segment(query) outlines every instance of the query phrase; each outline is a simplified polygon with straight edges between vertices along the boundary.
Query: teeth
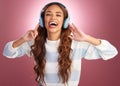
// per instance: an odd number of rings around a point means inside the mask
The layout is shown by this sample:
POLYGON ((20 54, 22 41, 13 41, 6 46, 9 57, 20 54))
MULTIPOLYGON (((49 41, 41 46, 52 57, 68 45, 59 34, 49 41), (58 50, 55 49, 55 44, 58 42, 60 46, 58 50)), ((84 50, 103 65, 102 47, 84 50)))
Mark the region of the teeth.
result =
POLYGON ((55 22, 50 22, 50 25, 54 24, 57 25, 57 23, 55 22))

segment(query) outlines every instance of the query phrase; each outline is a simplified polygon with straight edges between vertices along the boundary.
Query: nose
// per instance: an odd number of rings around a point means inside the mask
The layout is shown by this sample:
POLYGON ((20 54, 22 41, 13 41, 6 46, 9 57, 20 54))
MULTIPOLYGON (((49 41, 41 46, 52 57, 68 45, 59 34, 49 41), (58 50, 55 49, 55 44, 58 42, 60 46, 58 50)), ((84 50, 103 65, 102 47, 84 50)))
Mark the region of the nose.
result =
POLYGON ((56 19, 56 15, 53 14, 51 17, 51 19, 54 19, 52 20, 56 19))

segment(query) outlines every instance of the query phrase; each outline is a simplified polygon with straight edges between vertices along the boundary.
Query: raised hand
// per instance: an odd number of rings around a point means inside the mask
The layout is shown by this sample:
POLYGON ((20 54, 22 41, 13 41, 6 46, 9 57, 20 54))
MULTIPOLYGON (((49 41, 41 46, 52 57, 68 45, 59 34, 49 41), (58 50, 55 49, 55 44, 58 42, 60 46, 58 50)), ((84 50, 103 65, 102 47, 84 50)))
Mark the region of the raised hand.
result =
POLYGON ((86 39, 87 35, 79 29, 72 23, 73 24, 69 24, 69 28, 71 31, 71 35, 69 37, 74 40, 79 41, 86 41, 86 39))
POLYGON ((34 30, 30 30, 28 31, 27 31, 23 37, 24 40, 27 41, 34 40, 36 36, 36 34, 34 30))
POLYGON ((26 33, 23 37, 24 40, 27 41, 34 40, 38 34, 37 30, 39 26, 39 22, 34 29, 35 30, 30 30, 26 32, 26 33))
POLYGON ((79 29, 73 24, 71 24, 70 23, 69 28, 71 31, 71 35, 69 37, 74 40, 79 41, 85 41, 90 43, 94 45, 98 45, 101 44, 101 40, 86 34, 79 29))
POLYGON ((37 24, 35 28, 32 30, 27 31, 24 36, 20 37, 19 39, 13 42, 12 47, 14 48, 19 46, 25 42, 30 41, 35 39, 38 34, 37 30, 39 26, 39 24, 37 24))

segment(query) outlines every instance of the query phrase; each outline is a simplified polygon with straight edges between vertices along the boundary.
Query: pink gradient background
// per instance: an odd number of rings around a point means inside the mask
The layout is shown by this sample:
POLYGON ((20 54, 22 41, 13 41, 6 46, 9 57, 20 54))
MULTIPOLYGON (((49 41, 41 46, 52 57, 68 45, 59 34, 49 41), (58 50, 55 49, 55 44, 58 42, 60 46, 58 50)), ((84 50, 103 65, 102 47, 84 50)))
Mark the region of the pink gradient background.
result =
MULTIPOLYGON (((106 39, 111 42, 111 43, 117 47, 118 51, 120 51, 120 44, 118 34, 120 34, 120 4, 119 0, 0 0, 0 52, 0 86, 37 86, 37 84, 34 79, 35 79, 35 75, 33 69, 34 63, 33 58, 29 58, 26 56, 21 57, 23 58, 12 59, 8 59, 6 58, 2 55, 4 46, 8 41, 16 39, 23 35, 27 30, 32 29, 33 29, 38 22, 40 10, 47 3, 53 1, 59 1, 66 5, 68 9, 70 14, 71 20, 74 24, 85 32, 95 37, 106 39)), ((101 60, 91 60, 91 61, 83 59, 82 66, 81 77, 79 86, 120 86, 120 57, 119 53, 115 58, 107 61, 101 60)))

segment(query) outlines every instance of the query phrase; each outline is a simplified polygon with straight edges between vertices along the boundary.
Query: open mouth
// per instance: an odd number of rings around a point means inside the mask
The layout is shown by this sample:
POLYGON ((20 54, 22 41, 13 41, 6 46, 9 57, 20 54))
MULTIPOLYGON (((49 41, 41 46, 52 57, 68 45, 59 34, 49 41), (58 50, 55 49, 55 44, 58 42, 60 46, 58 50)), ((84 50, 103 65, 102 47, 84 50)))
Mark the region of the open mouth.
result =
POLYGON ((56 27, 58 24, 57 23, 52 21, 52 22, 49 23, 49 26, 52 27, 56 27))

